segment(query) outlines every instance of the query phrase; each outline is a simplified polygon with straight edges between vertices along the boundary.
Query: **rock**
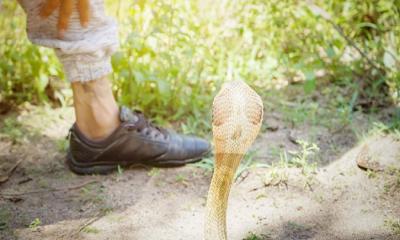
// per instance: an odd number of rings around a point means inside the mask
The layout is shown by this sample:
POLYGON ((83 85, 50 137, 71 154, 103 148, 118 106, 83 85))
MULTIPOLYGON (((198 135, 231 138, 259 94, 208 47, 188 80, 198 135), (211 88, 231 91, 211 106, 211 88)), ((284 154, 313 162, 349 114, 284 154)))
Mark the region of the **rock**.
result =
POLYGON ((389 167, 400 168, 400 151, 397 140, 392 136, 389 135, 382 137, 377 141, 373 138, 366 142, 361 148, 356 158, 356 162, 359 168, 376 172, 379 171, 383 171, 389 167))

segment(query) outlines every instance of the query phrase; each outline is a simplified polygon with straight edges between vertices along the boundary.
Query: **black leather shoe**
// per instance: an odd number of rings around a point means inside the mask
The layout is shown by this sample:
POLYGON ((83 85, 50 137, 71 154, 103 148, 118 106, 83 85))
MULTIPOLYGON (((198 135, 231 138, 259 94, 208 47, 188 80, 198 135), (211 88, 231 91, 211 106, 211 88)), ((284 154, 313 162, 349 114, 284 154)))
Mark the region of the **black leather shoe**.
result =
POLYGON ((180 135, 153 125, 138 111, 133 112, 123 106, 120 111, 120 116, 121 124, 111 135, 104 140, 100 141, 92 141, 86 138, 79 130, 75 124, 71 127, 69 137, 70 145, 67 157, 67 163, 72 171, 81 174, 104 174, 117 169, 119 165, 124 167, 131 166, 175 167, 198 161, 210 151, 210 144, 205 140, 195 137, 180 135))

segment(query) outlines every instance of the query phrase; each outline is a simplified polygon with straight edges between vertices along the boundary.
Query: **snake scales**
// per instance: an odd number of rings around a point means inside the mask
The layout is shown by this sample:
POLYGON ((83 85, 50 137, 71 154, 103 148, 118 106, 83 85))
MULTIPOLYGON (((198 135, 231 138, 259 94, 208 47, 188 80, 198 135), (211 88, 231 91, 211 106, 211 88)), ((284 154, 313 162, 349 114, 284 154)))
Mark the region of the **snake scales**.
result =
POLYGON ((215 165, 207 200, 205 226, 205 240, 227 240, 226 221, 226 213, 229 194, 233 179, 237 168, 242 158, 255 139, 260 129, 263 117, 263 104, 259 95, 252 89, 242 81, 236 81, 225 84, 215 98, 213 104, 213 138, 215 149, 215 165))

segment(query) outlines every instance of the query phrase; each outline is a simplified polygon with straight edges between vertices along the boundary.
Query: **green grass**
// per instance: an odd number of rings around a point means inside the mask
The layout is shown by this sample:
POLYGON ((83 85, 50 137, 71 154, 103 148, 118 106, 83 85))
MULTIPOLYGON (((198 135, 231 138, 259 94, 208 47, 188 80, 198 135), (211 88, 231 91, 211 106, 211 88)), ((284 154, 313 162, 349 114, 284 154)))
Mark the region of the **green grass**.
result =
POLYGON ((90 184, 83 187, 81 188, 79 194, 80 192, 79 196, 76 200, 82 203, 88 203, 88 202, 98 205, 96 204, 101 205, 105 203, 105 199, 104 188, 95 184, 90 184))
POLYGON ((245 158, 241 161, 239 166, 235 174, 235 180, 237 180, 242 174, 244 172, 252 168, 256 168, 267 167, 270 165, 263 164, 256 161, 255 158, 257 154, 257 151, 250 151, 243 157, 245 158))
POLYGON ((124 171, 124 170, 119 164, 117 167, 117 174, 118 176, 122 176, 124 171))
POLYGON ((35 218, 29 225, 29 229, 30 227, 31 229, 39 227, 42 223, 40 219, 39 218, 35 218))
POLYGON ((158 168, 153 168, 148 172, 148 176, 154 177, 159 175, 160 173, 160 169, 158 168))
POLYGON ((248 236, 247 236, 242 240, 262 240, 273 239, 268 236, 269 235, 264 234, 258 235, 252 232, 250 232, 249 231, 248 236))
POLYGON ((261 240, 262 238, 257 235, 253 233, 249 233, 249 235, 245 238, 243 239, 246 240, 261 240))
MULTIPOLYGON (((270 166, 265 164, 259 163, 256 159, 257 151, 249 151, 249 152, 245 154, 239 165, 238 169, 236 171, 234 179, 236 180, 241 176, 243 172, 252 168, 257 168, 266 167, 270 166)), ((190 165, 198 168, 203 169, 207 172, 212 172, 214 169, 214 157, 207 157, 209 158, 205 158, 201 161, 190 165)))
POLYGON ((293 167, 302 169, 302 173, 305 175, 311 174, 315 172, 317 168, 317 164, 314 160, 315 155, 319 152, 319 147, 314 143, 309 143, 303 140, 298 140, 299 149, 294 151, 290 151, 282 150, 280 155, 280 159, 277 165, 280 168, 288 168, 293 167))
POLYGON ((385 221, 385 226, 390 229, 393 233, 394 234, 398 236, 400 236, 400 219, 388 219, 386 220, 385 221))
POLYGON ((314 163, 312 157, 319 151, 319 147, 314 143, 309 143, 305 141, 301 140, 296 141, 300 145, 300 149, 296 151, 289 151, 289 154, 293 156, 289 160, 286 156, 286 161, 288 162, 289 166, 293 166, 295 167, 302 168, 303 173, 306 174, 315 172, 317 165, 315 161, 314 163))
POLYGON ((389 121, 384 122, 376 119, 373 119, 375 120, 369 123, 369 127, 367 131, 357 131, 356 133, 357 137, 360 142, 364 141, 370 137, 372 136, 381 135, 386 135, 390 134, 393 138, 398 139, 400 139, 400 129, 397 125, 393 124, 396 120, 397 119, 392 119, 389 121))
POLYGON ((68 139, 64 138, 63 138, 56 140, 57 150, 62 153, 65 153, 67 150, 69 146, 69 142, 68 139))
POLYGON ((72 122, 73 119, 72 108, 63 108, 53 109, 48 106, 41 106, 37 107, 28 103, 20 107, 19 111, 4 116, 0 124, 0 138, 5 138, 15 143, 34 142, 39 139, 44 135, 50 138, 54 138, 52 134, 58 134, 60 130, 61 136, 57 136, 54 142, 58 151, 63 152, 68 148, 68 141, 66 137, 70 125, 65 123, 72 122))
POLYGON ((377 177, 377 172, 376 171, 372 171, 368 169, 366 172, 367 177, 370 179, 378 178, 377 177))
POLYGON ((175 178, 175 180, 177 183, 182 184, 186 186, 189 184, 188 180, 186 176, 182 174, 178 174, 175 178))
POLYGON ((95 234, 100 233, 100 230, 94 227, 88 226, 84 228, 83 227, 82 232, 90 234, 95 234))
POLYGON ((287 186, 289 178, 289 174, 288 169, 292 168, 296 168, 301 169, 301 172, 304 179, 304 185, 309 187, 313 184, 314 180, 314 176, 317 170, 317 163, 315 159, 316 155, 319 150, 318 146, 314 143, 309 143, 300 139, 298 142, 299 145, 299 149, 295 151, 287 151, 283 149, 280 152, 279 157, 279 161, 273 163, 269 166, 269 170, 266 174, 263 179, 265 186, 274 186, 283 185, 287 186))
POLYGON ((12 117, 8 117, 10 118, 6 118, 3 122, 3 126, 0 131, 0 134, 8 138, 15 143, 17 143, 21 142, 24 138, 24 133, 22 130, 22 125, 18 122, 16 118, 12 117))
POLYGON ((208 172, 212 172, 214 168, 214 161, 213 157, 206 157, 208 158, 204 158, 199 162, 190 165, 196 167, 203 169, 208 172))
POLYGON ((0 207, 0 231, 7 230, 8 230, 9 226, 9 222, 11 217, 11 213, 10 210, 4 207, 0 207))
POLYGON ((400 189, 400 169, 389 165, 385 171, 385 176, 384 193, 387 194, 391 194, 389 195, 396 194, 400 189))
POLYGON ((286 168, 272 166, 268 174, 266 174, 263 180, 265 186, 274 186, 283 185, 287 186, 288 182, 288 173, 286 168))

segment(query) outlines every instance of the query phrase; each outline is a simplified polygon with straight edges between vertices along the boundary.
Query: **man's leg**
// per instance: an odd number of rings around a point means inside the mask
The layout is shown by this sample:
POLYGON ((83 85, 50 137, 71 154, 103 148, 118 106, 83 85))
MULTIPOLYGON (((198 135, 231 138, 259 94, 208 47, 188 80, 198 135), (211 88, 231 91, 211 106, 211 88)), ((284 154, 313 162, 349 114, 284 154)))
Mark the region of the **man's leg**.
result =
POLYGON ((87 29, 81 26, 76 9, 72 13, 69 24, 70 28, 62 32, 63 40, 58 39, 59 34, 57 28, 58 11, 56 11, 46 19, 40 17, 39 12, 46 0, 19 0, 28 15, 27 29, 30 40, 39 45, 54 48, 57 55, 64 67, 67 78, 71 82, 74 95, 74 104, 76 115, 76 122, 72 127, 70 133, 70 147, 68 152, 67 163, 74 172, 86 174, 99 173, 105 173, 116 169, 120 166, 137 165, 144 165, 160 167, 173 167, 200 160, 211 149, 208 142, 199 138, 180 135, 156 126, 151 123, 138 111, 132 111, 123 107, 119 109, 112 94, 110 83, 106 77, 111 71, 110 57, 118 45, 116 22, 104 15, 104 6, 102 0, 90 0, 91 17, 87 29))
POLYGON ((107 77, 103 77, 99 79, 85 83, 73 82, 72 86, 74 97, 74 104, 76 119, 76 123, 81 132, 90 139, 94 140, 103 139, 110 135, 120 125, 119 114, 119 109, 111 90, 111 85, 107 77))
POLYGON ((63 0, 66 4, 62 3, 55 6, 56 1, 40 0, 19 0, 19 2, 27 14, 27 29, 29 38, 33 43, 55 49, 58 57, 63 65, 68 79, 72 85, 76 118, 76 124, 83 134, 90 139, 96 140, 104 138, 113 132, 120 124, 119 117, 119 110, 115 100, 112 94, 111 86, 106 76, 112 71, 110 63, 110 56, 118 46, 117 31, 117 23, 104 14, 104 6, 102 0, 93 0, 88 2, 90 11, 90 18, 88 23, 85 19, 85 27, 81 27, 82 20, 77 10, 79 0, 63 0), (70 18, 59 21, 60 13, 58 8, 67 5, 72 6, 72 12, 68 14, 70 18), (64 22, 63 35, 63 39, 59 39, 59 30, 60 22, 64 22), (44 8, 51 5, 58 7, 46 12, 46 17, 43 17, 44 8), (66 30, 65 26, 70 26, 66 30))

